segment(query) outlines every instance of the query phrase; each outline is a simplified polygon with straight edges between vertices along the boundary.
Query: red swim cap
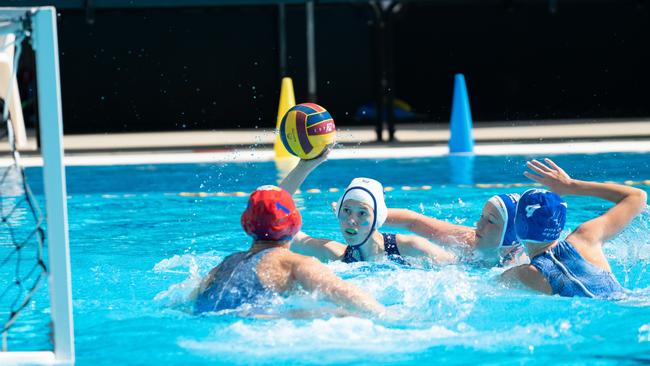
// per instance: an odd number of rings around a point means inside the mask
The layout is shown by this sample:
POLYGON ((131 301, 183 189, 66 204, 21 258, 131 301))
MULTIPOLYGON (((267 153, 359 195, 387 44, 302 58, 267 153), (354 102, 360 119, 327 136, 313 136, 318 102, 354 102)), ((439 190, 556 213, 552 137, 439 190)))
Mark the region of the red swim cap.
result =
POLYGON ((299 212, 296 208, 291 196, 287 191, 275 186, 267 185, 258 188, 250 195, 247 208, 243 213, 241 217, 241 224, 245 232, 256 240, 280 241, 289 240, 301 229, 301 216, 299 212))

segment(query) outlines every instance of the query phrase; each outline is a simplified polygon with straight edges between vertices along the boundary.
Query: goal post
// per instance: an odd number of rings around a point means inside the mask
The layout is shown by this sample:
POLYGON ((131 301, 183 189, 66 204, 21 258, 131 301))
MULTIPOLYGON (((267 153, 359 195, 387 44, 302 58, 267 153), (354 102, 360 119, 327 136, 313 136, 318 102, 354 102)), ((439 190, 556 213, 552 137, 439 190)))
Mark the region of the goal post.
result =
POLYGON ((35 9, 33 31, 34 48, 36 55, 36 75, 38 94, 39 121, 43 167, 44 191, 46 199, 47 234, 50 272, 49 277, 55 356, 57 360, 74 362, 74 343, 72 309, 67 210, 67 197, 62 142, 63 136, 57 31, 56 24, 56 11, 54 7, 44 7, 35 9))
MULTIPOLYGON (((43 180, 45 208, 47 228, 45 235, 48 252, 48 281, 52 332, 53 352, 43 351, 0 352, 0 364, 73 364, 75 359, 72 308, 71 282, 67 212, 67 197, 62 142, 63 132, 56 19, 57 15, 54 7, 14 8, 0 8, 0 18, 20 17, 24 14, 21 26, 29 28, 32 45, 35 53, 39 124, 41 148, 43 163, 43 180)), ((14 157, 19 155, 14 149, 14 157)))

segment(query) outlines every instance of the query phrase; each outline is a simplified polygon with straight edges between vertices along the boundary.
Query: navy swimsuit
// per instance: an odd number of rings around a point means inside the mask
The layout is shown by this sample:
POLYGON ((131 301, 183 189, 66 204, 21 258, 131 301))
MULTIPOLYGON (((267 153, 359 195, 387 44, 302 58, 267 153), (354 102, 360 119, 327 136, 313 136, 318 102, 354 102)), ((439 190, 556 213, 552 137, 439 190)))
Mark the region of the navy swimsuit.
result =
POLYGON ((196 298, 194 308, 194 313, 197 314, 204 312, 214 312, 227 309, 235 309, 244 304, 256 304, 272 295, 272 291, 266 289, 260 281, 257 272, 257 266, 260 261, 269 251, 276 248, 265 249, 247 257, 245 253, 236 253, 226 258, 220 266, 221 267, 215 275, 214 281, 196 298))
POLYGON ((543 274, 550 284, 553 294, 568 297, 578 296, 596 298, 607 298, 618 294, 622 294, 625 290, 616 279, 612 273, 604 270, 586 261, 569 242, 563 240, 553 247, 532 259, 531 264, 543 274))
MULTIPOLYGON (((396 234, 382 234, 384 242, 384 246, 385 252, 388 258, 397 264, 404 265, 408 265, 408 263, 401 255, 398 248, 396 238, 396 234)), ((347 263, 359 262, 360 260, 354 258, 354 248, 351 246, 347 246, 343 257, 342 262, 347 263)))

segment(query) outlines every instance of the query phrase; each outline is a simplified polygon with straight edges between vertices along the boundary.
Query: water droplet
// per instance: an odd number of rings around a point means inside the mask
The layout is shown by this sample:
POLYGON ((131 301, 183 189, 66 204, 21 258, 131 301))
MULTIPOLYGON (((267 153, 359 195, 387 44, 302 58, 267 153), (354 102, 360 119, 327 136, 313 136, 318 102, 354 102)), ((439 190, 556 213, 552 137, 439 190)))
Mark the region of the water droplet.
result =
POLYGON ((565 331, 569 330, 571 327, 571 323, 565 320, 560 325, 560 330, 565 331))
POLYGON ((638 341, 639 343, 644 342, 650 342, 650 324, 645 324, 640 327, 638 331, 638 341))

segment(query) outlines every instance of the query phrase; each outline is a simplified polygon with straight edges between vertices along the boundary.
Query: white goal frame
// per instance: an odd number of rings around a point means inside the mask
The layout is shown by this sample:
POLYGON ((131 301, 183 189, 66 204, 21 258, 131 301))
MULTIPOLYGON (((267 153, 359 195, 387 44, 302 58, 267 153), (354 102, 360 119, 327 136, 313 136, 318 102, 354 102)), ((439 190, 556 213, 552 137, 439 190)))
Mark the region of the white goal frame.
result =
POLYGON ((75 362, 72 305, 70 265, 65 175, 63 160, 63 137, 57 30, 56 21, 57 14, 55 7, 10 8, 0 8, 0 13, 30 14, 32 25, 32 43, 36 56, 36 78, 38 94, 38 105, 41 149, 43 160, 43 173, 47 230, 47 242, 49 266, 48 277, 53 333, 54 351, 14 352, 0 352, 0 365, 15 364, 44 364, 71 365, 75 362))

